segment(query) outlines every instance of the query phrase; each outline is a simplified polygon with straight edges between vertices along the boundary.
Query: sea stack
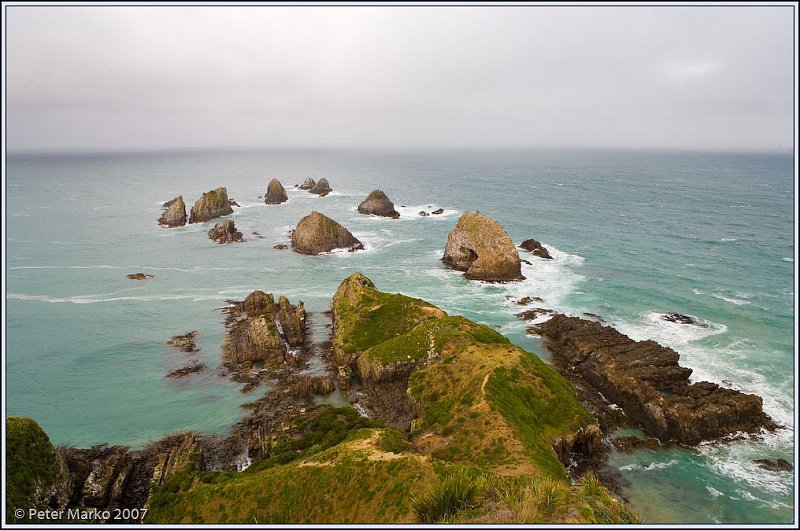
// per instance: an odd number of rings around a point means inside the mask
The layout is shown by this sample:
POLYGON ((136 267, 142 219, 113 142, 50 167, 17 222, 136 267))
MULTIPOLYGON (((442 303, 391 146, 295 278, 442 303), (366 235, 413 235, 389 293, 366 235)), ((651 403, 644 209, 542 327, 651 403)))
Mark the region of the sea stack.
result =
POLYGON ((227 190, 224 186, 202 194, 201 198, 197 200, 190 212, 189 223, 198 223, 203 222, 226 215, 232 214, 233 210, 228 199, 227 190))
POLYGON ((185 226, 187 220, 186 209, 183 197, 179 195, 173 199, 164 203, 163 205, 164 211, 158 221, 159 224, 169 227, 185 226))
POLYGON ((301 185, 299 185, 299 189, 308 190, 312 189, 316 184, 316 183, 313 178, 307 177, 301 185))
POLYGON ((328 181, 326 178, 322 178, 311 188, 309 189, 309 193, 317 194, 323 197, 327 195, 333 191, 330 186, 328 181))
POLYGON ((442 260, 445 264, 457 270, 465 271, 465 278, 495 282, 504 282, 524 279, 521 273, 521 262, 515 246, 503 228, 499 223, 477 211, 463 213, 454 229, 450 232, 442 260))
POLYGON ((239 242, 243 242, 243 234, 239 231, 237 229, 233 220, 227 220, 216 224, 208 233, 209 238, 223 244, 226 243, 239 242))
POLYGON ((400 217, 400 214, 394 209, 394 205, 392 202, 384 192, 380 190, 374 190, 369 195, 358 207, 358 211, 363 214, 381 216, 396 219, 400 217))
POLYGON ((279 180, 274 178, 269 182, 265 199, 265 204, 279 204, 288 200, 287 192, 279 180))
POLYGON ((292 248, 298 253, 314 255, 340 248, 346 249, 350 251, 359 250, 364 248, 361 242, 357 239, 345 228, 335 221, 316 211, 300 220, 292 234, 291 240, 292 248))

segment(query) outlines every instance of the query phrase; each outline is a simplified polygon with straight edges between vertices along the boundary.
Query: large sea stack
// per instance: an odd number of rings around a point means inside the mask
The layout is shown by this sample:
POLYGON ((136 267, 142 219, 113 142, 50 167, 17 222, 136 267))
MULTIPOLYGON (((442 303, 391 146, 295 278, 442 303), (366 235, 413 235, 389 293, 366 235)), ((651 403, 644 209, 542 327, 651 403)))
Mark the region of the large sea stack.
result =
POLYGON ((190 213, 189 223, 201 223, 219 217, 232 214, 233 210, 229 201, 226 187, 221 187, 205 193, 196 202, 190 213))
POLYGON ((362 243, 340 224, 326 216, 316 211, 312 211, 312 213, 300 220, 292 234, 291 243, 294 250, 299 253, 314 255, 341 248, 351 251, 363 249, 362 243))
POLYGON ((495 282, 502 282, 524 279, 521 273, 521 262, 514 244, 499 223, 477 211, 463 213, 456 227, 450 232, 442 260, 447 265, 457 270, 465 271, 465 278, 495 282))
POLYGON ((396 211, 392 202, 384 192, 380 190, 374 190, 369 195, 358 207, 358 211, 363 214, 369 215, 373 215, 397 219, 401 215, 396 211))
POLYGON ((330 186, 328 181, 326 178, 322 178, 311 188, 309 189, 309 193, 317 194, 323 197, 327 195, 333 191, 330 186))
POLYGON ((312 189, 316 184, 316 183, 313 178, 307 177, 301 185, 299 185, 299 189, 308 190, 312 189))
POLYGON ((209 238, 218 242, 219 243, 243 242, 243 235, 236 227, 234 221, 229 219, 217 224, 208 232, 209 238))
POLYGON ((288 200, 287 192, 279 180, 274 178, 269 182, 265 199, 265 204, 279 204, 288 200))
POLYGON ((186 209, 183 197, 179 195, 173 199, 164 203, 163 206, 164 210, 161 216, 158 220, 159 224, 171 227, 184 226, 187 220, 186 209))

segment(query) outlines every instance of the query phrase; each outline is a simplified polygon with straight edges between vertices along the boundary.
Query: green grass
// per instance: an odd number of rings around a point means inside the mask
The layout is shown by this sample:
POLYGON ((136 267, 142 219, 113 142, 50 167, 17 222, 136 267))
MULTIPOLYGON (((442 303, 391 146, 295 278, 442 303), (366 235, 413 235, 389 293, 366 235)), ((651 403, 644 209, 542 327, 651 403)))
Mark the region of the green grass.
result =
POLYGON ((6 449, 7 483, 6 510, 9 523, 13 521, 14 508, 26 509, 43 506, 46 499, 36 499, 37 490, 45 491, 66 478, 66 469, 47 435, 33 419, 24 417, 8 417, 6 421, 6 449))

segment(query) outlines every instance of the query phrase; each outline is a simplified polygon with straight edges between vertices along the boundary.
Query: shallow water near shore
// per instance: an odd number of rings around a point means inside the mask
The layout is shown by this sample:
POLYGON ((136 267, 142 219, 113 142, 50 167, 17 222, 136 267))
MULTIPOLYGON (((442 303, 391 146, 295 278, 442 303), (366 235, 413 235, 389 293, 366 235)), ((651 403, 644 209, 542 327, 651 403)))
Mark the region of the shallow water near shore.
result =
POLYGON ((423 298, 447 311, 492 326, 519 345, 547 359, 538 338, 526 334, 515 299, 538 295, 540 306, 574 314, 594 313, 636 340, 653 339, 680 352, 682 364, 694 369, 693 380, 708 380, 762 396, 765 410, 784 428, 756 439, 699 448, 612 455, 611 462, 629 482, 623 492, 648 523, 790 523, 794 508, 794 474, 765 472, 751 462, 757 458, 794 458, 794 321, 793 165, 792 156, 591 151, 350 152, 244 151, 40 156, 9 155, 7 167, 7 338, 7 414, 36 418, 54 442, 86 446, 101 442, 139 446, 176 431, 222 432, 245 414, 239 405, 258 396, 239 393, 240 386, 218 375, 226 299, 242 299, 255 288, 283 295, 321 316, 341 280, 361 270, 381 289, 423 298), (475 209, 500 221, 516 244, 533 237, 549 248, 554 260, 541 260, 522 251, 524 281, 510 284, 472 283, 439 262, 447 236, 463 212, 475 209), (182 193, 189 208, 202 193, 222 185, 240 205, 232 216, 246 242, 219 246, 205 235, 214 222, 169 229, 157 226, 162 203, 182 193), (340 222, 365 244, 366 251, 306 256, 272 246, 289 243, 289 230, 314 208, 340 222), (361 216, 354 208, 376 187, 386 192, 402 215, 398 220, 361 216), (335 192, 323 199, 292 187, 307 178, 327 177, 335 192), (164 341, 191 330, 199 331, 196 354, 174 351, 164 341), (289 202, 266 206, 262 198, 270 178, 278 178, 288 190, 289 202), (175 381, 164 375, 195 360, 207 363, 207 371, 175 381), (663 321, 666 311, 694 316, 703 327, 663 321), (154 275, 152 280, 135 281, 125 278, 136 271, 154 275), (442 207, 443 215, 418 216, 442 207))

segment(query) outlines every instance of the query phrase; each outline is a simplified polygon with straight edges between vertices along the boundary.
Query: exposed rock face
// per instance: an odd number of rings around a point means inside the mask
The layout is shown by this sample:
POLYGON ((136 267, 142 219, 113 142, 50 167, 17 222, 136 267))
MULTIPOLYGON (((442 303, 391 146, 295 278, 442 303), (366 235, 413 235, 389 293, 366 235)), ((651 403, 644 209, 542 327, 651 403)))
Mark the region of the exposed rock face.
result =
POLYGON ((291 242, 294 251, 301 253, 314 255, 340 248, 352 251, 363 249, 362 243, 340 224, 317 211, 313 211, 310 215, 302 218, 292 233, 291 242))
POLYGON ((520 248, 529 252, 536 256, 546 259, 552 259, 552 257, 549 253, 548 250, 537 241, 533 239, 529 239, 524 241, 520 244, 520 248))
POLYGON ((333 191, 330 186, 328 180, 325 178, 323 178, 316 182, 316 183, 313 187, 309 189, 309 192, 315 194, 319 195, 323 197, 327 195, 333 191))
POLYGON ((639 423, 646 431, 664 441, 675 441, 686 444, 696 444, 704 440, 716 439, 739 431, 758 432, 762 427, 774 428, 775 424, 762 410, 762 399, 755 395, 745 394, 707 382, 689 383, 690 369, 678 365, 679 353, 651 341, 634 341, 616 330, 592 321, 561 315, 557 315, 536 328, 545 339, 544 346, 554 353, 554 359, 567 374, 574 374, 623 409, 628 417, 639 423))
POLYGON ((279 303, 275 304, 273 295, 254 290, 244 301, 226 309, 230 313, 226 321, 226 329, 223 347, 223 359, 226 365, 234 367, 245 363, 262 362, 269 366, 275 366, 295 361, 288 347, 299 346, 303 341, 303 334, 305 327, 305 311, 302 302, 293 307, 285 297, 281 297, 279 303))
POLYGON ((514 245, 500 224, 477 211, 463 213, 456 227, 450 232, 442 261, 454 269, 464 271, 467 278, 494 282, 514 281, 522 279, 520 259, 514 245))
POLYGON ((278 179, 273 178, 269 183, 265 197, 265 204, 279 204, 288 200, 288 196, 285 189, 278 179))
POLYGON ((227 220, 216 224, 208 233, 209 238, 219 243, 223 244, 243 241, 243 234, 239 231, 237 229, 233 220, 227 220))
POLYGON ((168 201, 163 204, 164 211, 158 221, 162 225, 170 227, 182 226, 185 225, 187 220, 185 203, 182 196, 179 196, 169 201, 168 201))
POLYGON ((136 273, 127 275, 128 280, 129 279, 136 280, 146 280, 151 279, 155 276, 149 274, 141 273, 136 273))
POLYGON ((332 393, 335 389, 334 378, 330 376, 301 376, 288 390, 289 394, 294 397, 305 397, 315 395, 322 395, 332 393))
POLYGON ((205 193, 195 203, 190 212, 189 223, 200 223, 222 216, 234 213, 227 194, 227 190, 224 186, 205 193))
POLYGON ((313 178, 307 177, 304 181, 299 187, 299 189, 308 190, 313 189, 316 184, 313 178))
POLYGON ((380 190, 374 190, 369 195, 358 207, 358 211, 363 214, 369 215, 373 215, 397 219, 401 215, 394 209, 394 205, 392 202, 384 192, 380 190))

